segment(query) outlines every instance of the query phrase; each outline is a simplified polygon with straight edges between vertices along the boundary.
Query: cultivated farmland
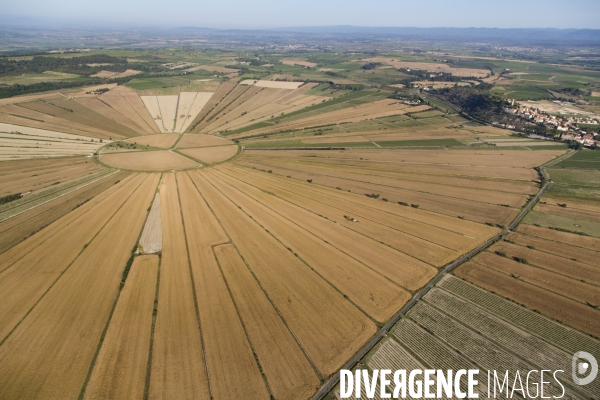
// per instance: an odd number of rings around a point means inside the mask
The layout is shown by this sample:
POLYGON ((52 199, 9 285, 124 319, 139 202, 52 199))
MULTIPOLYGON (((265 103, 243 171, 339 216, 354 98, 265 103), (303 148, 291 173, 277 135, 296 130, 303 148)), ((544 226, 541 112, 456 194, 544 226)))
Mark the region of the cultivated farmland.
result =
MULTIPOLYGON (((160 61, 162 76, 146 71, 128 83, 0 100, 0 105, 0 219, 0 398, 135 399, 308 399, 375 336, 384 325, 450 263, 485 245, 485 249, 442 279, 362 359, 367 368, 490 368, 518 370, 544 367, 570 369, 563 356, 577 347, 600 355, 597 339, 599 294, 598 238, 525 223, 492 244, 546 182, 535 168, 566 153, 562 145, 531 150, 517 137, 496 148, 509 133, 499 128, 483 126, 430 105, 396 96, 386 85, 372 86, 323 74, 361 66, 349 59, 324 71, 316 71, 318 57, 307 60, 274 56, 250 64, 213 54, 218 59, 160 61)), ((532 212, 595 221, 596 206, 579 199, 560 200, 550 194, 532 212)), ((585 389, 567 386, 567 398, 589 397, 597 387, 585 389)), ((445 67, 443 72, 479 76, 488 70, 445 67)))

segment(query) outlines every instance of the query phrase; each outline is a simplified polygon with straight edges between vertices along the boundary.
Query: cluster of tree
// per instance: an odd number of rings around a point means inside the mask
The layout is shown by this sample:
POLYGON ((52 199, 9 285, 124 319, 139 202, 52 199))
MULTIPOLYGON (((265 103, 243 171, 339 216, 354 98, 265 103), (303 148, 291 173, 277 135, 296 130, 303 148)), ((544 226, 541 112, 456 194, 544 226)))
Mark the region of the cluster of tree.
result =
POLYGON ((373 70, 377 67, 381 65, 381 63, 377 62, 369 62, 361 67, 361 69, 366 70, 373 70))
POLYGON ((47 71, 51 71, 69 73, 81 75, 91 75, 103 69, 109 69, 115 72, 122 72, 129 68, 129 64, 127 59, 100 54, 72 58, 35 56, 29 60, 13 60, 6 58, 0 58, 0 76, 15 75, 19 75, 29 73, 42 73, 47 71), (98 65, 96 66, 90 66, 90 64, 111 64, 110 67, 98 65))
POLYGON ((361 90, 365 87, 364 86, 363 84, 335 84, 334 82, 330 81, 329 80, 330 87, 327 89, 340 90, 351 90, 356 91, 361 90))
POLYGON ((578 96, 586 94, 587 93, 578 88, 572 88, 564 87, 562 88, 556 89, 557 92, 572 96, 578 96))
POLYGON ((3 197, 0 197, 0 205, 3 204, 5 204, 10 202, 21 198, 23 194, 19 193, 15 193, 15 194, 8 195, 3 197))
POLYGON ((486 83, 480 83, 480 85, 473 87, 456 87, 433 90, 429 92, 444 101, 455 105, 462 109, 462 113, 471 118, 481 122, 504 124, 513 126, 517 129, 533 133, 546 134, 547 130, 546 126, 533 124, 517 116, 505 112, 503 108, 509 104, 501 97, 490 93, 490 89, 494 86, 486 83))
POLYGON ((425 80, 441 82, 457 82, 461 81, 461 77, 456 77, 449 73, 434 73, 423 70, 409 69, 403 68, 398 70, 405 74, 413 76, 417 79, 413 80, 425 80))

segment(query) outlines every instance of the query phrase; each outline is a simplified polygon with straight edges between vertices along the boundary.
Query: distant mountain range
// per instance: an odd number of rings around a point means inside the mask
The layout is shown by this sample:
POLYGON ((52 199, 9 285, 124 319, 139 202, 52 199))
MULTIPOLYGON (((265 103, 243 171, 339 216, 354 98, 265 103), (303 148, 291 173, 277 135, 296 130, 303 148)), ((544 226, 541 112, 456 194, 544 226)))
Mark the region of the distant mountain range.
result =
POLYGON ((467 41, 477 41, 513 43, 521 43, 554 44, 561 43, 568 44, 573 43, 591 45, 600 45, 600 30, 594 29, 566 29, 544 28, 518 28, 510 29, 488 28, 450 28, 446 27, 432 28, 404 27, 374 27, 343 25, 335 26, 320 26, 288 27, 257 30, 215 29, 196 27, 181 27, 168 30, 189 34, 194 32, 207 35, 217 35, 242 34, 246 35, 283 34, 325 35, 330 36, 357 37, 403 37, 413 39, 467 41))

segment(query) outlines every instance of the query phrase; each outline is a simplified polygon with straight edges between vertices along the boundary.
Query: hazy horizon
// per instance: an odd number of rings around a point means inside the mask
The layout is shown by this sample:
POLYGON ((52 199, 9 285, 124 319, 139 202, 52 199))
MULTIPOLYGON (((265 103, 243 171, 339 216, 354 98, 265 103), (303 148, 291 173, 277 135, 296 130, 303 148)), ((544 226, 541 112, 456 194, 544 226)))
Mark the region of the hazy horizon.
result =
POLYGON ((212 2, 195 2, 191 0, 176 0, 168 2, 153 0, 144 1, 136 0, 93 2, 87 1, 59 0, 49 3, 38 0, 23 0, 19 2, 5 2, 2 6, 4 16, 0 20, 1 25, 25 25, 82 27, 95 28, 151 28, 201 27, 219 29, 267 29, 348 25, 365 27, 468 28, 497 28, 501 29, 524 28, 599 29, 600 3, 586 0, 573 0, 569 2, 557 0, 532 0, 528 2, 508 0, 501 4, 493 3, 475 3, 471 1, 459 0, 450 3, 439 0, 431 0, 425 3, 387 0, 375 0, 368 3, 354 0, 334 0, 326 2, 313 0, 306 0, 301 3, 283 3, 270 0, 258 0, 251 3, 233 0, 225 4, 212 2))

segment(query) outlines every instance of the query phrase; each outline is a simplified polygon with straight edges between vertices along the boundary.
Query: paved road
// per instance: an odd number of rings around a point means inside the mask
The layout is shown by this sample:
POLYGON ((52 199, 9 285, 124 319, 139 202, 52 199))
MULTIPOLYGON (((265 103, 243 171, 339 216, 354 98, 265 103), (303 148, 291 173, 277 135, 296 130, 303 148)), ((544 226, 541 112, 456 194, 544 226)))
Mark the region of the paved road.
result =
MULTIPOLYGON (((442 270, 406 304, 382 327, 378 333, 357 352, 341 369, 350 369, 387 334, 390 328, 418 301, 445 275, 463 263, 505 236, 515 227, 539 200, 549 186, 551 182, 545 168, 549 167, 569 157, 576 152, 570 151, 565 154, 541 166, 541 171, 544 177, 544 184, 536 195, 527 204, 512 222, 504 230, 476 248, 449 264, 442 270)), ((339 373, 337 373, 314 395, 313 400, 318 400, 325 396, 336 385, 339 380, 339 373)))

